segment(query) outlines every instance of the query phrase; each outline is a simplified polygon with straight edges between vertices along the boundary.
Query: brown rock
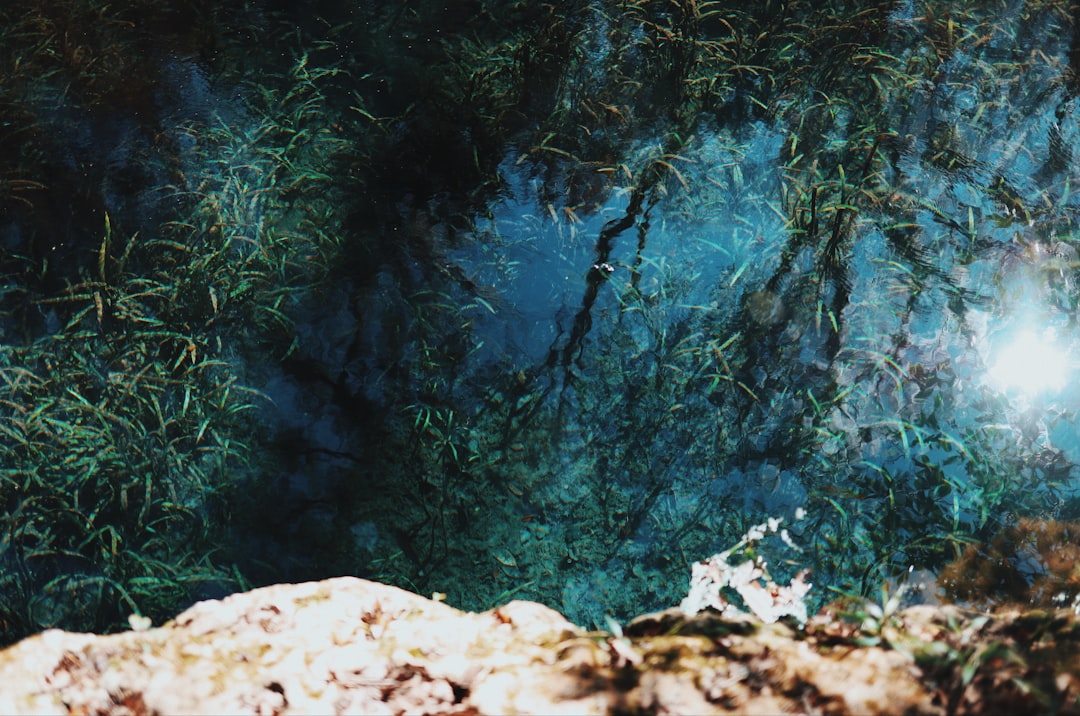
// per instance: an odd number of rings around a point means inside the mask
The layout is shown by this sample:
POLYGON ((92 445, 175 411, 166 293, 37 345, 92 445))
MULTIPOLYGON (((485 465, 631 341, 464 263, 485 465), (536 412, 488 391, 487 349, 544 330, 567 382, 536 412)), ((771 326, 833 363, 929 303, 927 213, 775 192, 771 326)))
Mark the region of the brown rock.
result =
POLYGON ((989 543, 969 545, 958 559, 942 570, 939 581, 950 601, 987 609, 1011 604, 1023 608, 1037 607, 1050 608, 1070 605, 1080 592, 1080 523, 1023 517, 1000 531, 989 543))
POLYGON ((484 613, 470 613, 391 587, 349 577, 310 583, 274 586, 196 605, 162 627, 105 636, 46 631, 0 652, 0 714, 216 714, 447 713, 451 714, 750 713, 954 713, 1040 711, 1080 714, 1080 627, 1071 611, 1019 613, 991 618, 951 607, 917 607, 883 618, 870 634, 830 613, 816 616, 804 630, 786 624, 722 618, 709 611, 688 619, 678 609, 645 616, 626 625, 623 635, 584 631, 542 605, 518 601, 484 613))

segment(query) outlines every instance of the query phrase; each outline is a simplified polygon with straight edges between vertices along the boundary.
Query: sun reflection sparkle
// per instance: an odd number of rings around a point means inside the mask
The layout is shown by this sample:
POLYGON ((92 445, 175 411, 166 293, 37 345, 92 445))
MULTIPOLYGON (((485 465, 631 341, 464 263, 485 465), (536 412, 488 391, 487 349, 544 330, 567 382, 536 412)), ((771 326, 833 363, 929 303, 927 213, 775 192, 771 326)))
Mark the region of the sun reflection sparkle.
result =
POLYGON ((1055 342, 1052 330, 1042 337, 1029 330, 1020 333, 996 355, 996 359, 989 371, 988 377, 995 386, 1003 390, 1016 389, 1027 396, 1064 387, 1069 370, 1067 355, 1055 342))

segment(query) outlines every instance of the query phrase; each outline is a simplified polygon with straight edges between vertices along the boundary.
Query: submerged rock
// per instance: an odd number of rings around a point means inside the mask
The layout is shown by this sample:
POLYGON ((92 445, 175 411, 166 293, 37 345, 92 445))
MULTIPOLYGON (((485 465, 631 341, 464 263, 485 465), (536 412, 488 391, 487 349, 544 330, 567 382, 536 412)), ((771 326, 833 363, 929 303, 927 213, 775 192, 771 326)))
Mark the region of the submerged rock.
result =
POLYGON ((1080 712, 1080 628, 1072 611, 982 615, 952 607, 914 607, 891 615, 867 606, 870 619, 824 611, 802 629, 782 623, 763 624, 750 618, 723 618, 709 611, 690 618, 675 610, 639 617, 617 634, 581 630, 547 607, 519 600, 483 613, 467 613, 394 587, 352 578, 338 578, 319 582, 273 586, 198 604, 161 627, 103 636, 48 630, 0 652, 0 713, 188 714, 419 713, 499 714, 670 713, 867 713, 1080 712))
POLYGON ((959 558, 945 568, 938 579, 949 601, 986 609, 1015 605, 1045 608, 1080 606, 1080 523, 1027 517, 1021 517, 1014 523, 1005 527, 989 542, 969 545, 959 558))

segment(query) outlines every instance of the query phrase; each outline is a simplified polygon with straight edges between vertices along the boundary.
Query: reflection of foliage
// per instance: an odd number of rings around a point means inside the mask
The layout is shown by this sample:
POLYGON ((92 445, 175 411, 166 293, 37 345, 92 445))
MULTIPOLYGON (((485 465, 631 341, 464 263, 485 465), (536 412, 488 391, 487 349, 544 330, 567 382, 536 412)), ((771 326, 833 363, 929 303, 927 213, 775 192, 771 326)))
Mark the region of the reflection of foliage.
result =
MULTIPOLYGON (((583 277, 583 299, 573 320, 562 315, 547 363, 523 368, 506 359, 502 379, 480 399, 469 393, 468 373, 493 370, 451 358, 432 371, 456 387, 441 394, 476 433, 508 436, 469 472, 497 493, 509 483, 516 510, 589 533, 591 557, 615 573, 630 562, 679 574, 655 556, 710 550, 752 516, 806 500, 810 515, 804 531, 819 553, 822 579, 861 590, 909 565, 938 566, 1011 511, 1032 511, 1055 502, 1072 467, 1026 420, 978 382, 980 322, 995 298, 987 272, 1028 234, 1067 236, 1075 231, 1066 164, 1059 158, 1038 168, 1040 188, 1033 187, 1019 137, 1038 116, 1056 116, 1048 135, 1062 153, 1066 97, 1030 93, 1012 78, 1019 69, 1034 70, 1042 87, 1054 87, 1055 61, 1032 65, 1021 48, 1038 26, 1059 55, 1068 39, 1058 28, 1067 15, 1061 3, 1028 3, 1023 20, 970 6, 827 3, 641 3, 563 4, 545 48, 565 48, 561 80, 532 94, 551 97, 546 111, 529 105, 537 125, 517 124, 512 161, 535 172, 535 215, 502 223, 492 234, 557 235, 561 251, 592 238, 590 262, 572 270, 583 277), (519 479, 522 463, 556 477, 552 485, 519 479), (582 483, 593 499, 566 504, 582 483), (709 261, 726 265, 719 279, 709 261), (1013 70, 994 60, 1014 57, 1013 70)), ((514 84, 512 39, 461 46, 478 76, 514 84)), ((564 531, 547 565, 499 576, 508 588, 516 578, 556 595, 567 579, 551 566, 583 544, 564 531)), ((495 93, 477 106, 518 107, 520 88, 474 83, 473 90, 495 93)), ((460 322, 433 330, 422 344, 438 347, 440 332, 460 337, 460 322)), ((443 270, 441 277, 469 295, 478 287, 443 270)), ((440 234, 429 232, 430 250, 443 262, 440 234)), ((1069 269, 1053 273, 1060 294, 1069 269)), ((513 529, 485 526, 513 539, 513 529)), ((516 561, 536 558, 523 546, 516 561)), ((485 167, 505 158, 479 156, 485 167)))
POLYGON ((75 275, 75 263, 87 257, 78 255, 100 226, 108 186, 137 191, 137 181, 150 181, 151 169, 134 162, 122 167, 113 160, 119 155, 147 150, 148 141, 118 137, 137 117, 148 135, 154 122, 157 73, 163 59, 155 54, 169 47, 181 47, 196 55, 216 40, 213 32, 206 29, 195 3, 176 8, 150 0, 105 3, 94 0, 47 0, 33 3, 5 3, 0 10, 0 64, 4 69, 0 92, 0 210, 4 218, 20 222, 19 233, 8 249, 33 265, 13 266, 10 255, 3 256, 3 271, 27 271, 21 280, 48 283, 75 275))
MULTIPOLYGON (((1020 265, 1043 239, 1059 248, 1035 272, 1062 316, 1075 309, 1075 204, 1067 149, 1077 141, 1059 60, 1067 52, 1064 3, 1028 2, 1012 18, 979 5, 828 2, 474 2, 466 18, 427 2, 369 3, 316 23, 330 39, 308 42, 288 67, 261 72, 264 53, 224 67, 214 87, 236 98, 196 117, 153 125, 140 151, 158 158, 164 225, 96 237, 105 207, 118 227, 138 223, 110 207, 105 190, 82 193, 70 252, 49 235, 2 258, 4 271, 29 283, 2 296, 24 341, 7 349, 5 424, 18 437, 15 472, 41 475, 42 496, 6 497, 26 528, 8 541, 12 589, 33 590, 17 563, 70 558, 90 578, 147 611, 146 578, 174 584, 215 569, 194 546, 190 556, 167 552, 159 531, 202 536, 229 490, 225 466, 242 464, 249 401, 236 360, 263 353, 305 362, 342 411, 379 402, 380 414, 363 418, 364 447, 386 458, 342 479, 307 572, 363 568, 348 535, 354 518, 378 524, 380 549, 365 564, 416 589, 445 589, 460 605, 479 606, 519 591, 581 609, 580 619, 671 604, 686 567, 769 516, 807 504, 802 540, 822 582, 861 590, 911 564, 937 566, 1005 517, 1067 501, 1071 459, 1046 436, 1072 415, 1024 413, 978 383, 979 347, 1002 296, 1015 301, 1002 266, 1020 265), (292 336, 300 288, 318 287, 342 250, 353 253, 337 273, 356 292, 333 319, 347 346, 330 358, 292 336), (559 254, 551 285, 522 300, 551 303, 551 314, 520 310, 518 285, 549 269, 533 257, 559 254), (548 353, 523 359, 513 341, 532 328, 548 353), (173 568, 120 563, 125 546, 173 568), (86 486, 68 494, 56 486, 77 464, 86 486), (62 532, 43 532, 36 508, 54 511, 62 532), (338 189, 344 179, 358 190, 346 216, 338 189), (138 470, 123 472, 119 454, 134 455, 138 470), (56 546, 44 557, 32 543, 49 537, 56 546), (57 432, 69 425, 82 431, 81 443, 57 432)), ((41 109, 63 98, 69 111, 133 106, 115 78, 150 80, 155 68, 130 61, 147 39, 128 23, 143 4, 58 1, 4 9, 4 58, 14 70, 0 86, 1 208, 29 228, 64 190, 45 181, 72 120, 41 109), (66 37, 63 28, 92 19, 90 33, 66 37)), ((217 29, 226 56, 236 59, 245 33, 267 44, 277 36, 265 24, 217 29)), ((4 618, 25 625, 40 617, 24 608, 4 618)), ((176 39, 176 45, 199 52, 199 38, 176 39)))

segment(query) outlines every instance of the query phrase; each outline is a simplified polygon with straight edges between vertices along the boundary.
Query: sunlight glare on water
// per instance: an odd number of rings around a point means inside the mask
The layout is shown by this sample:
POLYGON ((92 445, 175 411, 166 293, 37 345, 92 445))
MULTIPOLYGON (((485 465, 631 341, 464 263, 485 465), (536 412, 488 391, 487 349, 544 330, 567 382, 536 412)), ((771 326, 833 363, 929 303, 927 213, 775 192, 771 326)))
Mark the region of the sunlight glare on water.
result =
POLYGON ((1018 333, 1013 340, 1002 348, 993 359, 988 375, 991 384, 1002 390, 1016 390, 1028 397, 1050 390, 1057 390, 1064 387, 1069 370, 1067 355, 1056 343, 1053 329, 1047 329, 1041 337, 1032 330, 1025 330, 1018 333))

